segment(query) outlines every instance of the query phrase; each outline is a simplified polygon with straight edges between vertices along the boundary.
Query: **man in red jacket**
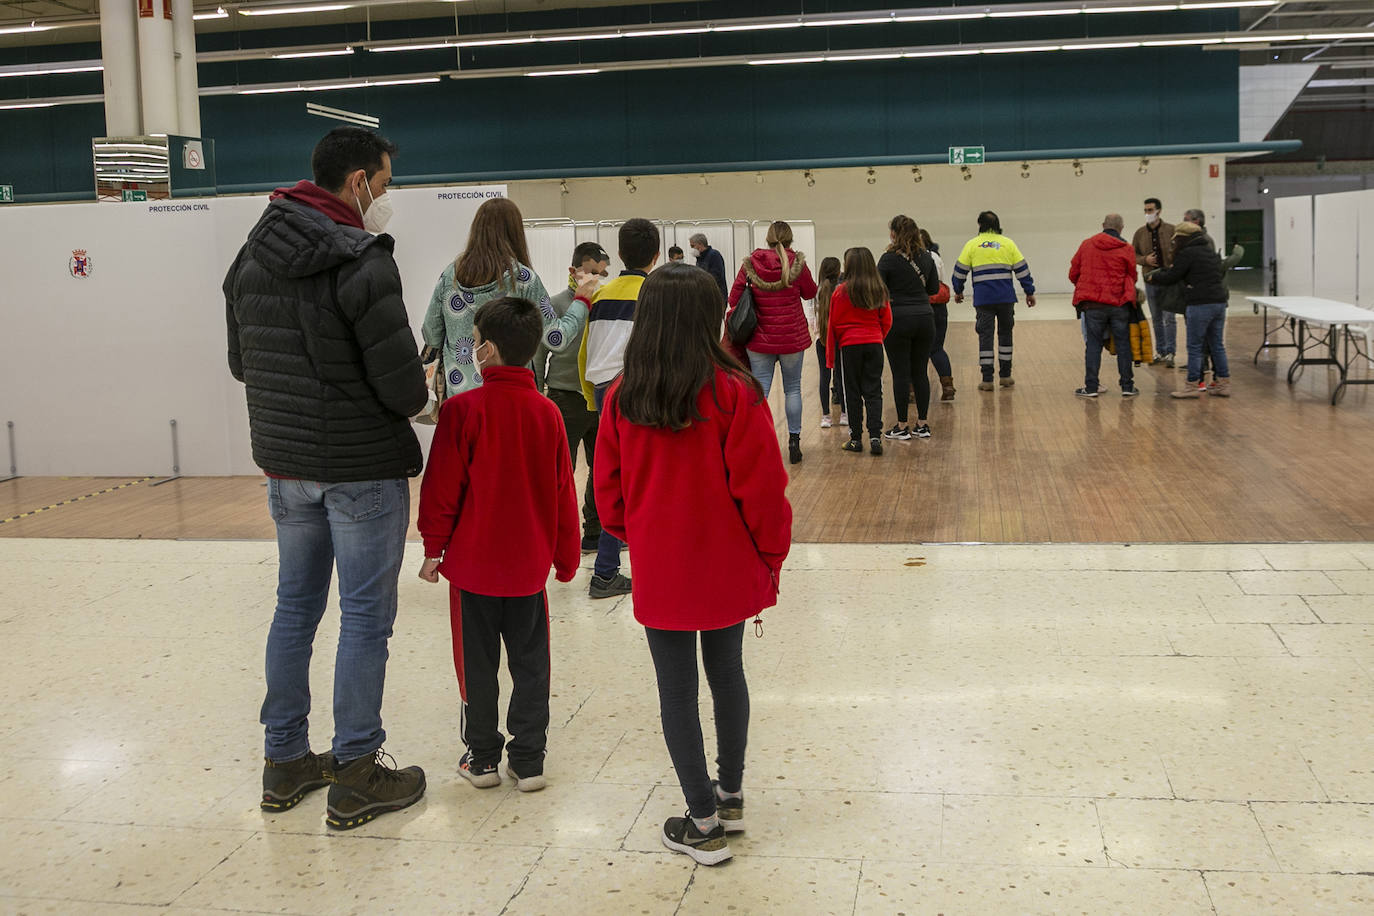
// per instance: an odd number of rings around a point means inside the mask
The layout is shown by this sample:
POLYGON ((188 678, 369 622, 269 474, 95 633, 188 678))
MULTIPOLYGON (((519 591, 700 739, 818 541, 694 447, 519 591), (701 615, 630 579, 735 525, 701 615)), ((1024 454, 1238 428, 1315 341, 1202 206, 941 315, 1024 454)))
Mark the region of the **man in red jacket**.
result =
POLYGON ((548 607, 544 587, 552 565, 560 582, 570 581, 578 570, 580 554, 578 506, 564 424, 558 408, 537 391, 529 364, 543 335, 543 318, 532 301, 505 296, 483 305, 476 318, 474 357, 484 385, 447 400, 441 411, 422 485, 418 524, 426 552, 420 578, 437 583, 440 573, 449 580, 454 660, 463 702, 462 739, 466 747, 458 773, 479 788, 499 786, 502 750, 507 750, 507 771, 521 792, 542 789, 549 714, 550 678, 548 607), (513 683, 507 722, 511 737, 507 746, 499 729, 498 672, 503 638, 513 683))
POLYGON ((1139 394, 1134 384, 1129 325, 1129 306, 1135 302, 1136 261, 1133 246, 1122 237, 1124 221, 1119 214, 1109 214, 1104 219, 1102 232, 1087 239, 1079 247, 1071 262, 1069 278, 1074 284, 1073 305, 1083 314, 1085 342, 1085 383, 1074 392, 1078 397, 1095 398, 1099 396, 1099 373, 1104 338, 1108 328, 1114 337, 1123 398, 1139 394))

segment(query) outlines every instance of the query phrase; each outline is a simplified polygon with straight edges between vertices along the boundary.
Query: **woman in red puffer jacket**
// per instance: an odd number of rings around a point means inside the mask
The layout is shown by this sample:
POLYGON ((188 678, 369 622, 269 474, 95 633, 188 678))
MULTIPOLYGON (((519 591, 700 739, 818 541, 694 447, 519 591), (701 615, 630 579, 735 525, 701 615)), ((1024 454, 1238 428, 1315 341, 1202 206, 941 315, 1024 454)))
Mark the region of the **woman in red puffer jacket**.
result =
POLYGON ((817 287, 802 253, 792 251, 793 231, 785 221, 775 221, 770 225, 766 238, 769 247, 757 249, 742 263, 729 297, 729 304, 733 310, 746 286, 751 287, 758 321, 756 330, 746 344, 749 366, 767 397, 771 389, 775 364, 781 364, 789 438, 789 460, 793 465, 803 460, 799 442, 803 412, 801 382, 805 354, 812 343, 802 301, 815 298, 817 287))

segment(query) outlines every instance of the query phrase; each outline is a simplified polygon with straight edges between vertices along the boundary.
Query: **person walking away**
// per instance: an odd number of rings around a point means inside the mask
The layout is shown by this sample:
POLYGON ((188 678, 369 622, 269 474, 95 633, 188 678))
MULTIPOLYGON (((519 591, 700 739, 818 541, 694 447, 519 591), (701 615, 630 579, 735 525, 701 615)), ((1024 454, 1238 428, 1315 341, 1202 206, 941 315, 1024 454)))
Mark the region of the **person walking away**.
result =
POLYGON ((685 815, 666 819, 660 838, 664 846, 708 866, 731 858, 726 834, 745 830, 743 785, 750 707, 742 656, 745 621, 777 603, 782 565, 790 548, 792 511, 785 494, 787 480, 769 407, 758 381, 719 344, 724 305, 710 277, 693 268, 666 265, 644 282, 634 329, 625 353, 624 374, 607 396, 597 445, 596 492, 602 525, 629 543, 635 560, 633 604, 635 619, 643 625, 657 680, 665 742, 686 801, 685 815), (717 772, 714 782, 707 771, 698 703, 698 644, 714 708, 717 772))
MULTIPOLYGON (((1138 228, 1132 238, 1137 264, 1142 273, 1172 266, 1173 261, 1175 225, 1163 221, 1162 204, 1158 198, 1151 197, 1144 201, 1145 224, 1138 228)), ((1147 280, 1145 286, 1146 296, 1151 316, 1154 342, 1158 355, 1152 360, 1152 364, 1163 364, 1170 368, 1175 368, 1177 327, 1173 313, 1162 307, 1160 286, 1147 280)))
POLYGON ((948 306, 950 291, 946 285, 942 259, 939 253, 939 245, 933 241, 925 227, 919 230, 922 243, 934 262, 941 289, 935 296, 930 297, 933 314, 935 333, 930 356, 930 361, 941 383, 942 390, 941 401, 953 401, 956 393, 950 359, 945 348, 949 317, 948 306))
POLYGON ((847 424, 844 402, 842 373, 831 369, 827 366, 826 345, 830 312, 830 300, 839 279, 841 265, 838 258, 828 257, 821 261, 817 275, 818 289, 814 302, 814 325, 811 331, 815 337, 820 379, 819 388, 822 415, 820 424, 822 428, 831 428, 833 424, 831 413, 831 402, 841 405, 841 425, 847 424))
POLYGON ((818 290, 802 252, 792 251, 793 231, 785 221, 774 221, 768 229, 765 248, 756 249, 742 264, 727 300, 731 308, 735 307, 747 284, 751 287, 758 324, 746 347, 751 369, 768 397, 777 365, 781 366, 789 440, 789 462, 795 465, 803 460, 800 438, 803 409, 801 382, 805 355, 811 344, 802 300, 814 298, 818 290))
POLYGON ((890 244, 877 263, 877 269, 890 297, 892 326, 885 339, 884 344, 891 375, 897 416, 894 426, 884 434, 886 439, 908 441, 912 438, 930 438, 931 434, 927 419, 931 394, 927 367, 935 336, 934 312, 928 298, 939 292, 939 276, 933 259, 922 244, 917 223, 906 215, 897 215, 889 223, 890 244), (909 396, 914 384, 917 419, 914 429, 908 425, 909 396))
POLYGON ((528 366, 543 335, 543 316, 530 300, 508 297, 488 302, 475 318, 475 364, 484 377, 483 385, 447 400, 442 408, 422 485, 418 523, 425 550, 419 578, 437 584, 441 575, 450 581, 450 617, 455 667, 462 697, 461 737, 465 747, 458 773, 478 789, 499 786, 501 753, 507 753, 507 771, 519 791, 536 791, 545 787, 544 767, 549 719, 550 674, 549 613, 545 584, 552 566, 559 582, 570 582, 579 568, 577 506, 571 461, 563 447, 566 437, 558 407, 538 393, 528 366), (498 675, 503 641, 513 686, 507 716, 508 744, 499 730, 498 675))
MULTIPOLYGON (((626 221, 618 230, 619 258, 626 266, 619 276, 607 284, 595 295, 580 356, 586 404, 600 413, 609 387, 622 372, 627 344, 632 334, 641 286, 656 263, 660 252, 660 236, 657 227, 647 219, 635 218, 626 221)), ((603 522, 589 592, 592 599, 604 599, 632 592, 632 580, 620 572, 622 541, 606 530, 603 522)))
POLYGON ((405 308, 392 237, 383 233, 391 211, 388 192, 396 146, 372 131, 339 126, 317 143, 311 159, 313 179, 276 191, 222 283, 226 304, 229 369, 245 385, 254 462, 268 475, 268 509, 275 523, 279 558, 276 607, 266 641, 266 695, 259 715, 266 732, 261 808, 275 813, 293 808, 311 791, 329 785, 325 821, 332 829, 351 829, 418 801, 426 789, 424 771, 415 765, 400 770, 382 749, 386 737, 381 714, 389 642, 397 612, 398 581, 409 521, 409 478, 420 474, 421 449, 409 421, 428 403, 425 377, 405 308), (328 754, 313 754, 309 743, 310 671, 314 637, 327 606, 332 574, 337 566, 341 618, 334 672, 332 749, 328 754))
POLYGON ((1198 398, 1204 390, 1221 397, 1229 397, 1231 393, 1228 361, 1222 337, 1227 303, 1220 258, 1207 234, 1196 224, 1185 222, 1176 226, 1173 241, 1174 256, 1172 266, 1154 271, 1147 276, 1147 282, 1160 286, 1184 283, 1185 318, 1188 348, 1187 381, 1182 389, 1172 392, 1173 398, 1198 398), (1211 357, 1215 379, 1212 389, 1203 388, 1202 365, 1204 351, 1211 357))
POLYGON ((829 365, 843 372, 850 438, 841 448, 852 453, 861 453, 865 407, 871 455, 882 455, 882 397, 883 341, 892 327, 893 319, 887 292, 869 248, 852 248, 845 252, 843 280, 832 296, 826 350, 829 365))
POLYGON ((548 350, 558 354, 570 349, 586 322, 587 308, 582 302, 573 302, 562 316, 555 313, 543 283, 532 268, 522 217, 517 204, 506 198, 492 198, 481 205, 474 216, 465 250, 443 270, 434 288, 422 328, 423 343, 443 353, 442 362, 448 397, 479 386, 482 380, 474 364, 473 324, 475 315, 486 302, 509 295, 535 302, 544 320, 543 342, 548 350))
POLYGON ((700 268, 707 271, 716 281, 723 299, 728 296, 728 291, 724 260, 723 256, 716 250, 711 247, 705 234, 701 233, 694 233, 689 240, 689 246, 696 252, 696 265, 700 268))
MULTIPOLYGON (((582 553, 597 551, 601 529, 595 506, 592 481, 598 414, 586 403, 579 363, 581 339, 586 329, 580 329, 562 353, 552 353, 541 339, 534 361, 535 386, 539 390, 544 390, 558 408, 567 434, 572 466, 576 469, 578 444, 582 446, 588 469, 583 506, 582 553)), ((551 305, 558 317, 564 316, 576 300, 589 306, 597 284, 606 280, 610 257, 597 242, 583 242, 574 249, 567 287, 551 298, 551 305)))
POLYGON ((993 391, 994 350, 993 345, 994 327, 997 340, 996 354, 1000 385, 1005 388, 1013 386, 1012 369, 1014 315, 1016 299, 1013 278, 1023 287, 1028 308, 1036 305, 1034 282, 1027 264, 1014 241, 1004 235, 997 214, 984 210, 978 217, 979 234, 966 243, 956 263, 951 284, 956 304, 963 301, 965 284, 971 277, 976 318, 975 326, 979 340, 981 380, 979 390, 993 391))
POLYGON ((1124 219, 1118 214, 1108 214, 1103 220, 1102 231, 1081 243, 1071 262, 1068 277, 1074 285, 1073 304, 1083 315, 1085 344, 1085 378, 1083 387, 1074 391, 1078 397, 1097 398, 1100 392, 1099 378, 1104 336, 1109 332, 1114 340, 1122 397, 1134 397, 1139 393, 1134 384, 1131 333, 1131 312, 1134 305, 1137 273, 1133 246, 1123 239, 1124 219))

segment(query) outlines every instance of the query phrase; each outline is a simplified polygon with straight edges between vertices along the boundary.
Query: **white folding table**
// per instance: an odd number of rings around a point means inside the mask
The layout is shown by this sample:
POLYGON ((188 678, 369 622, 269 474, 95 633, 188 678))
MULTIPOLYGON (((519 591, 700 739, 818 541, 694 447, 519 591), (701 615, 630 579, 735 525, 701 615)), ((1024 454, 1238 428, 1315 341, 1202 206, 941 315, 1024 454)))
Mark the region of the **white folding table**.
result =
POLYGON ((1340 371, 1340 380, 1330 397, 1333 406, 1339 402, 1347 385, 1374 385, 1374 378, 1353 379, 1348 376, 1352 360, 1361 356, 1370 361, 1371 356, 1357 340, 1354 344, 1354 358, 1351 354, 1352 337, 1351 326, 1356 326, 1367 347, 1369 340, 1368 328, 1374 327, 1374 311, 1338 301, 1308 296, 1288 296, 1258 297, 1247 297, 1264 310, 1264 338, 1255 358, 1266 349, 1293 348, 1299 352, 1288 371, 1287 379, 1290 386, 1307 365, 1333 365, 1340 371), (1271 343, 1269 336, 1285 326, 1292 335, 1292 343, 1271 343), (1267 313, 1269 309, 1276 309, 1285 319, 1277 325, 1270 326, 1267 313), (1326 356, 1309 357, 1307 352, 1316 348, 1325 348, 1326 356), (1312 328, 1323 328, 1325 333, 1311 333, 1312 328), (1343 342, 1339 354, 1337 345, 1338 339, 1343 342))

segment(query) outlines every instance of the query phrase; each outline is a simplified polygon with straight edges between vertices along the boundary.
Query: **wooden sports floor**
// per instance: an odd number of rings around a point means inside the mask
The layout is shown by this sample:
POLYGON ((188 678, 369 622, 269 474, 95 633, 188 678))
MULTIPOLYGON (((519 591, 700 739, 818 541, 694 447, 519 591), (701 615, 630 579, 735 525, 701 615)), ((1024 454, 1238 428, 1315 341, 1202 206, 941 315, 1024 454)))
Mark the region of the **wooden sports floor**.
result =
MULTIPOLYGON (((1251 364, 1262 330, 1248 306, 1233 306, 1227 332, 1234 398, 1178 402, 1167 396, 1184 378, 1183 371, 1141 366, 1136 372, 1140 398, 1120 398, 1113 358, 1105 354, 1102 377, 1110 392, 1095 400, 1078 400, 1071 392, 1082 383, 1083 345, 1073 320, 1022 321, 1016 326, 1015 388, 987 393, 977 391, 976 342, 971 322, 952 322, 947 347, 954 362, 958 392, 955 402, 931 404, 932 440, 889 443, 882 458, 840 452, 844 430, 820 430, 816 362, 809 354, 805 379, 804 463, 791 469, 796 542, 1239 542, 1356 541, 1374 538, 1374 391, 1353 386, 1337 408, 1328 403, 1335 370, 1309 366, 1293 387, 1284 381, 1293 350, 1265 354, 1251 364)), ((262 478, 186 478, 153 488, 148 481, 94 495, 132 478, 21 478, 0 485, 0 537, 41 537, 250 539, 273 537, 262 478)), ((784 427, 779 379, 771 397, 781 431, 784 427)), ((895 416, 886 377, 888 423, 895 416)), ((1366 364, 1355 375, 1372 374, 1366 364)))

